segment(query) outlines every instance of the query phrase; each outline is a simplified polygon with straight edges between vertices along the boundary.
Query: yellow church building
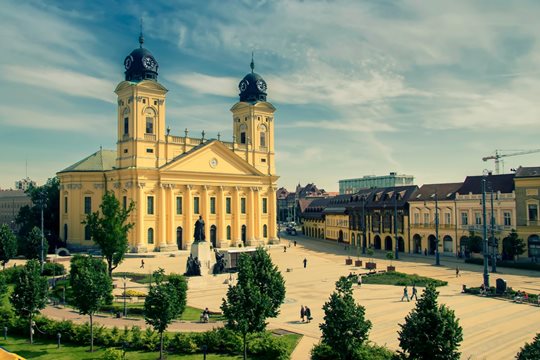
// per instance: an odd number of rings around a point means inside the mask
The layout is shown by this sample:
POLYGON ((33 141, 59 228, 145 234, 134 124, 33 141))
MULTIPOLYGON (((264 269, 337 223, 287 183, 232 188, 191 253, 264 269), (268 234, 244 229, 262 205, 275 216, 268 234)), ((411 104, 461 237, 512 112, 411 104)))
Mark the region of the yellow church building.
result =
POLYGON ((59 172, 60 188, 60 235, 69 248, 82 249, 94 246, 88 230, 82 222, 88 213, 97 211, 105 191, 112 191, 125 207, 133 200, 135 207, 129 220, 135 225, 129 234, 129 247, 132 252, 165 251, 190 248, 193 240, 195 222, 201 215, 205 223, 206 238, 215 247, 252 246, 278 242, 276 220, 276 193, 278 177, 275 172, 274 129, 274 106, 266 101, 267 85, 263 78, 255 72, 252 59, 251 70, 239 83, 239 101, 232 106, 233 142, 227 142, 216 139, 206 139, 203 131, 200 137, 189 137, 187 129, 182 137, 172 135, 166 123, 166 88, 158 82, 158 62, 150 52, 143 47, 144 40, 141 34, 138 47, 125 58, 125 80, 119 83, 115 90, 118 106, 116 151, 102 149, 59 172))

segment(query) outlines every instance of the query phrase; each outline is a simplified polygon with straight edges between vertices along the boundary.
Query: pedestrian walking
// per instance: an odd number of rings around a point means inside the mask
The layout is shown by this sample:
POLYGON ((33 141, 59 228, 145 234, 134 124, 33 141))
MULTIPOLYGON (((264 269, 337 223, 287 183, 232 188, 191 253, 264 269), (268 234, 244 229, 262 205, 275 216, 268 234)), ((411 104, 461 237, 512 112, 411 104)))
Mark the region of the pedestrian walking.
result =
POLYGON ((286 252, 287 248, 286 246, 283 246, 284 252, 286 252))
POLYGON ((403 295, 401 299, 402 302, 405 297, 409 303, 410 300, 408 294, 408 289, 406 285, 403 290, 403 295))
POLYGON ((296 239, 295 241, 294 239, 294 245, 296 248, 297 243, 296 239))
POLYGON ((310 308, 307 305, 305 308, 305 315, 308 323, 310 323, 312 319, 311 312, 310 308))
POLYGON ((419 300, 417 298, 417 290, 415 286, 415 284, 413 284, 412 289, 411 301, 413 299, 419 300))
POLYGON ((357 282, 358 286, 361 286, 362 284, 362 275, 358 275, 357 278, 357 282))
POLYGON ((307 266, 307 258, 304 258, 303 263, 305 269, 307 266))
POLYGON ((427 248, 425 248, 424 251, 424 255, 427 256, 428 252, 427 253, 427 248))
POLYGON ((300 316, 303 323, 305 320, 305 309, 303 305, 301 305, 300 316))
POLYGON ((141 259, 141 263, 140 268, 144 268, 145 262, 144 264, 144 259, 141 259))
POLYGON ((456 274, 456 278, 460 276, 460 271, 458 266, 456 266, 456 271, 455 269, 456 274))

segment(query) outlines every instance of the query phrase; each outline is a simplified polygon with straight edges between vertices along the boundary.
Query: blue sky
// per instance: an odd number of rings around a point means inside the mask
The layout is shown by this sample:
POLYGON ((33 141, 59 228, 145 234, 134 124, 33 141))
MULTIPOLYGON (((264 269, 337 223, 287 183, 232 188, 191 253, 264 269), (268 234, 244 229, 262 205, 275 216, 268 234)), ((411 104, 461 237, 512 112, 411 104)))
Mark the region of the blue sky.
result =
MULTIPOLYGON (((138 46, 139 18, 144 18, 145 47, 153 53, 160 65, 159 81, 168 88, 167 121, 173 134, 182 134, 186 126, 194 136, 204 130, 213 138, 219 131, 227 141, 232 137, 230 108, 238 99, 238 83, 249 70, 251 51, 255 53, 256 70, 268 82, 268 100, 276 106, 276 156, 279 185, 292 188, 295 184, 313 182, 329 191, 337 191, 339 179, 385 174, 394 171, 415 176, 417 184, 462 181, 466 175, 476 175, 495 166, 480 159, 498 150, 540 149, 540 33, 538 29, 539 1, 417 1, 411 0, 261 1, 21 1, 3 0, 0 28, 0 44, 4 54, 0 58, 0 188, 8 188, 25 175, 25 164, 28 160, 28 175, 40 183, 55 173, 99 149, 99 145, 114 150, 116 138, 116 84, 123 80, 123 58, 138 46)), ((540 153, 505 158, 504 169, 540 165, 540 153)))

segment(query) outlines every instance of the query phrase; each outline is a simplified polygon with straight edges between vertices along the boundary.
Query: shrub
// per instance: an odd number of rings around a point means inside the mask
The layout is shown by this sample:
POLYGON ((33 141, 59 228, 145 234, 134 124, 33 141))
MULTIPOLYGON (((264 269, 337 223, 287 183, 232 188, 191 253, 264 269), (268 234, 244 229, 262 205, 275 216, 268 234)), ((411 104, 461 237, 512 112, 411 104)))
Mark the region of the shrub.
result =
POLYGON ((142 338, 142 348, 148 351, 155 351, 159 349, 160 342, 160 338, 158 333, 150 328, 150 327, 146 328, 146 329, 142 338))
POLYGON ((520 350, 516 357, 519 360, 530 360, 539 359, 540 357, 540 333, 537 333, 532 343, 526 343, 520 350))
POLYGON ((109 348, 105 350, 105 351, 101 358, 101 359, 106 360, 120 360, 124 359, 123 354, 124 353, 120 350, 112 348, 109 348))
POLYGON ((256 334, 248 339, 248 353, 254 357, 261 360, 285 360, 289 359, 289 356, 285 342, 281 339, 274 336, 267 332, 265 332, 256 334))
POLYGON ((131 297, 145 297, 148 295, 145 293, 140 291, 129 289, 130 290, 126 290, 126 296, 131 297))
POLYGON ((373 344, 363 344, 362 346, 354 350, 353 355, 353 360, 389 360, 396 359, 397 355, 387 348, 382 346, 380 346, 373 344))
POLYGON ((41 273, 45 276, 64 275, 66 274, 66 270, 63 264, 57 263, 45 263, 43 266, 43 273, 41 273))
POLYGON ((17 266, 19 267, 11 267, 1 271, 1 273, 5 276, 5 280, 7 284, 12 284, 14 283, 16 278, 18 278, 19 273, 23 271, 25 267, 21 266, 17 266))
POLYGON ((314 360, 333 360, 338 358, 338 356, 329 345, 321 343, 319 343, 312 348, 311 353, 311 359, 314 360))
POLYGON ((220 342, 218 349, 215 351, 218 353, 237 354, 242 352, 242 340, 241 336, 237 333, 228 329, 224 328, 219 328, 216 332, 219 334, 220 342))
POLYGON ((142 333, 140 327, 134 325, 131 329, 131 347, 134 349, 138 349, 142 348, 143 344, 143 340, 142 333))
POLYGON ((188 333, 176 333, 169 343, 169 347, 170 351, 181 354, 191 354, 196 353, 199 349, 192 336, 188 333))

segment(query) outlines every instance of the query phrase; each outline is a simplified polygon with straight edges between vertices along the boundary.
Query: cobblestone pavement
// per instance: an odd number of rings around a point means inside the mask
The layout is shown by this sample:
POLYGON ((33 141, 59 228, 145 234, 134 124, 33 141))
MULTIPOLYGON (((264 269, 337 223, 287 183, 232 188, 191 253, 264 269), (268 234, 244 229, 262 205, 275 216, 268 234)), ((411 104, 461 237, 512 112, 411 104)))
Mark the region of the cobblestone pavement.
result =
MULTIPOLYGON (((482 282, 482 266, 466 264, 456 258, 441 256, 441 267, 434 266, 434 256, 400 254, 400 260, 393 261, 397 271, 428 276, 448 281, 450 285, 440 288, 439 302, 445 304, 454 310, 464 330, 464 339, 460 348, 463 359, 512 359, 526 341, 531 341, 539 329, 540 307, 462 294, 462 285, 479 286, 482 282), (460 277, 456 279, 455 272, 456 265, 460 268, 460 277)), ((286 299, 277 318, 269 320, 269 328, 280 328, 304 335, 293 355, 293 360, 309 359, 309 350, 320 338, 319 324, 323 318, 322 306, 334 289, 335 283, 339 276, 363 270, 344 264, 349 253, 342 246, 328 241, 310 239, 300 236, 290 238, 297 241, 297 246, 291 245, 283 253, 283 244, 289 246, 288 238, 282 238, 282 245, 270 247, 270 254, 285 278, 287 289, 286 299), (307 305, 311 308, 314 319, 311 323, 301 323, 299 315, 300 305, 307 305), (308 259, 307 268, 303 268, 303 258, 308 259)), ((353 292, 356 300, 366 308, 366 318, 374 323, 369 336, 371 341, 395 349, 399 348, 397 332, 406 315, 414 308, 414 302, 401 302, 402 287, 364 284, 353 292)), ((218 311, 227 290, 229 275, 195 277, 189 279, 188 304, 200 308, 208 307, 213 311, 218 311)), ((184 273, 187 254, 186 250, 173 253, 158 253, 144 257, 145 267, 140 269, 141 257, 131 255, 114 271, 151 272, 160 267, 169 272, 184 273)), ((501 269, 497 274, 490 274, 491 285, 499 277, 504 278, 511 287, 533 293, 540 293, 540 276, 535 272, 511 269, 501 269)), ((175 322, 170 329, 184 331, 204 331, 219 324, 207 324, 175 322)), ((143 325, 143 320, 117 319, 104 317, 95 320, 106 326, 143 325)), ((76 321, 87 321, 71 311, 49 307, 43 313, 56 318, 70 318, 76 321)), ((385 252, 379 252, 374 259, 379 268, 385 268, 389 261, 384 258, 385 252)), ((145 287, 130 282, 128 287, 144 291, 145 287)), ((119 286, 115 291, 121 291, 118 279, 119 286)))

